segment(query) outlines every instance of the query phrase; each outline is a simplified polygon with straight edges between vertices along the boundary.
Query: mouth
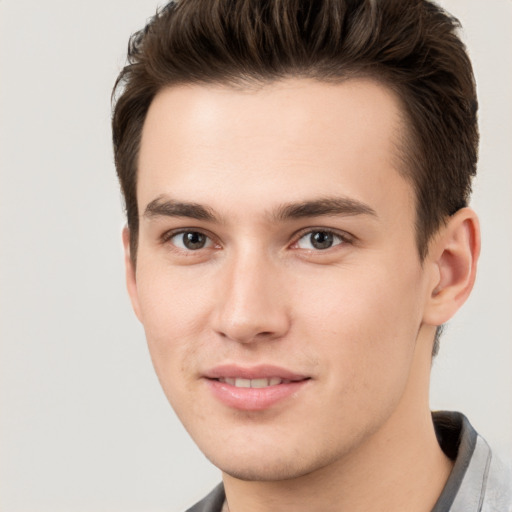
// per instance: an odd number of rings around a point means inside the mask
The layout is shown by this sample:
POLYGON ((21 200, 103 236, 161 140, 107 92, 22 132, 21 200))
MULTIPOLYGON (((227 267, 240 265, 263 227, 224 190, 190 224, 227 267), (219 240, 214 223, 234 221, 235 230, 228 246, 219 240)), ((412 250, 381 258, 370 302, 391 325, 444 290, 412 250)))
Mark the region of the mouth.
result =
POLYGON ((248 411, 261 411, 286 403, 288 399, 295 396, 306 387, 308 383, 312 380, 309 376, 297 374, 288 370, 272 366, 260 366, 248 368, 232 365, 215 367, 204 376, 209 389, 213 396, 223 404, 231 408, 248 411))
POLYGON ((258 389, 265 388, 282 384, 287 384, 293 382, 298 382, 305 379, 294 380, 284 379, 279 377, 263 378, 258 378, 250 379, 238 377, 237 378, 225 377, 224 378, 214 379, 219 382, 223 383, 239 388, 254 388, 258 389))

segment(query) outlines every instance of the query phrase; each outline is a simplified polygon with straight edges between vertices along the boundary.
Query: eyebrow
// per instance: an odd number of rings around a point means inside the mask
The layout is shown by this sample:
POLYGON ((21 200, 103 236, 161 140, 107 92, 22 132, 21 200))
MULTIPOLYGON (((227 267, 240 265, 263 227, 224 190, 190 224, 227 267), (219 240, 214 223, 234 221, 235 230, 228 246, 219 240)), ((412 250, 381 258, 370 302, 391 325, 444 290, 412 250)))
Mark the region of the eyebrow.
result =
POLYGON ((277 220, 281 221, 308 217, 323 216, 332 216, 341 215, 345 216, 368 215, 377 217, 376 211, 368 205, 360 201, 348 198, 337 198, 324 198, 316 200, 294 203, 285 204, 279 207, 273 217, 277 220))
POLYGON ((167 199, 163 197, 158 197, 146 205, 143 217, 150 218, 161 216, 168 217, 184 217, 213 222, 219 221, 212 209, 197 203, 186 202, 182 202, 171 199, 167 199))
MULTIPOLYGON (((324 198, 299 202, 287 203, 279 206, 269 217, 274 221, 283 221, 320 216, 335 216, 339 215, 348 216, 364 215, 377 216, 375 210, 365 203, 353 199, 335 197, 337 198, 324 198)), ((182 202, 161 196, 148 203, 142 216, 149 218, 162 216, 167 217, 183 217, 212 222, 220 222, 220 219, 211 208, 192 202, 182 202)))

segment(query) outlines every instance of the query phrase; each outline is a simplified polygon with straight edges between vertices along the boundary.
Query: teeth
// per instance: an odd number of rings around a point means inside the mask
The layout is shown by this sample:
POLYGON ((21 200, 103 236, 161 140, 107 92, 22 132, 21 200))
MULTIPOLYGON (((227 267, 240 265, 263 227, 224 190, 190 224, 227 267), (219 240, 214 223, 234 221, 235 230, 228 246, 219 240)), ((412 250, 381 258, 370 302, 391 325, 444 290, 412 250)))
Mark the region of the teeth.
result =
POLYGON ((251 388, 251 380, 247 379, 240 378, 236 378, 235 383, 235 387, 251 388))
POLYGON ((245 378, 222 378, 218 381, 237 387, 244 388, 263 388, 280 384, 284 382, 282 378, 274 377, 272 378, 244 379, 245 378))
POLYGON ((262 388, 270 386, 269 379, 263 378, 260 379, 252 379, 250 382, 251 387, 254 388, 262 388))

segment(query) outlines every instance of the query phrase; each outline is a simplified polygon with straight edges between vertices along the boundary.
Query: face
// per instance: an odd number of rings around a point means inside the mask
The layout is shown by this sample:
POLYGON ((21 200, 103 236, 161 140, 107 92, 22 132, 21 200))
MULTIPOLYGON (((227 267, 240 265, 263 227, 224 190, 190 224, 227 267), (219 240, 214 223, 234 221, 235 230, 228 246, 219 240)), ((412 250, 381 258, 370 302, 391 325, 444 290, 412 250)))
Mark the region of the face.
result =
POLYGON ((128 265, 128 285, 135 311, 144 326, 154 366, 167 397, 191 436, 210 460, 227 473, 241 478, 271 480, 296 477, 342 461, 374 439, 404 409, 403 402, 411 391, 419 334, 422 330, 429 278, 419 260, 414 231, 415 208, 412 188, 399 172, 399 140, 403 131, 398 100, 386 88, 370 81, 348 81, 336 85, 292 79, 248 91, 210 86, 183 86, 164 90, 153 100, 143 129, 137 187, 140 227, 136 272, 128 265))

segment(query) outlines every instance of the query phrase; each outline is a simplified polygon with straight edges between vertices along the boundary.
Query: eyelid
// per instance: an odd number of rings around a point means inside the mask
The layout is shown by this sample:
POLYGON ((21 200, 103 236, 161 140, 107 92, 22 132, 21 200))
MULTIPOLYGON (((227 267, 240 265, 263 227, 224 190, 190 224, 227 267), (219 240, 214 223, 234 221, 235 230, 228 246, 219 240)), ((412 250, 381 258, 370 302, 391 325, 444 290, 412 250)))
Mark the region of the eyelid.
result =
MULTIPOLYGON (((199 233, 203 235, 209 239, 214 246, 220 246, 218 238, 208 231, 202 228, 186 227, 184 228, 177 228, 168 230, 163 233, 159 238, 162 244, 168 244, 175 236, 186 233, 199 233)), ((177 250, 183 250, 179 248, 173 244, 170 244, 177 250)), ((201 250, 200 248, 196 251, 185 251, 183 252, 197 252, 201 250)), ((206 247, 202 249, 209 249, 212 247, 206 247)))
MULTIPOLYGON (((336 244, 333 248, 346 243, 350 244, 356 242, 356 237, 345 231, 326 227, 319 226, 317 227, 312 227, 304 228, 300 230, 294 234, 292 243, 289 245, 293 248, 297 245, 300 239, 307 235, 312 233, 319 232, 328 233, 338 237, 343 241, 343 244, 336 244)), ((323 251, 315 250, 315 252, 325 252, 330 249, 327 249, 323 251)))
MULTIPOLYGON (((340 238, 345 243, 354 243, 357 239, 355 236, 345 231, 321 226, 314 226, 301 229, 292 235, 292 241, 289 245, 289 247, 294 248, 300 239, 309 234, 316 232, 323 232, 332 234, 340 238)), ((161 244, 168 244, 172 238, 178 235, 189 232, 195 232, 200 233, 207 237, 212 243, 215 246, 221 246, 221 243, 217 236, 216 236, 209 231, 203 228, 189 227, 181 227, 179 228, 170 229, 161 234, 159 238, 161 244)), ((173 244, 172 244, 176 250, 181 250, 173 244)), ((333 247, 336 247, 344 244, 337 244, 333 247)), ((198 252, 196 251, 185 251, 188 252, 198 252)), ((212 247, 207 247, 204 249, 208 249, 212 247)), ((314 251, 318 253, 323 251, 314 251)))

